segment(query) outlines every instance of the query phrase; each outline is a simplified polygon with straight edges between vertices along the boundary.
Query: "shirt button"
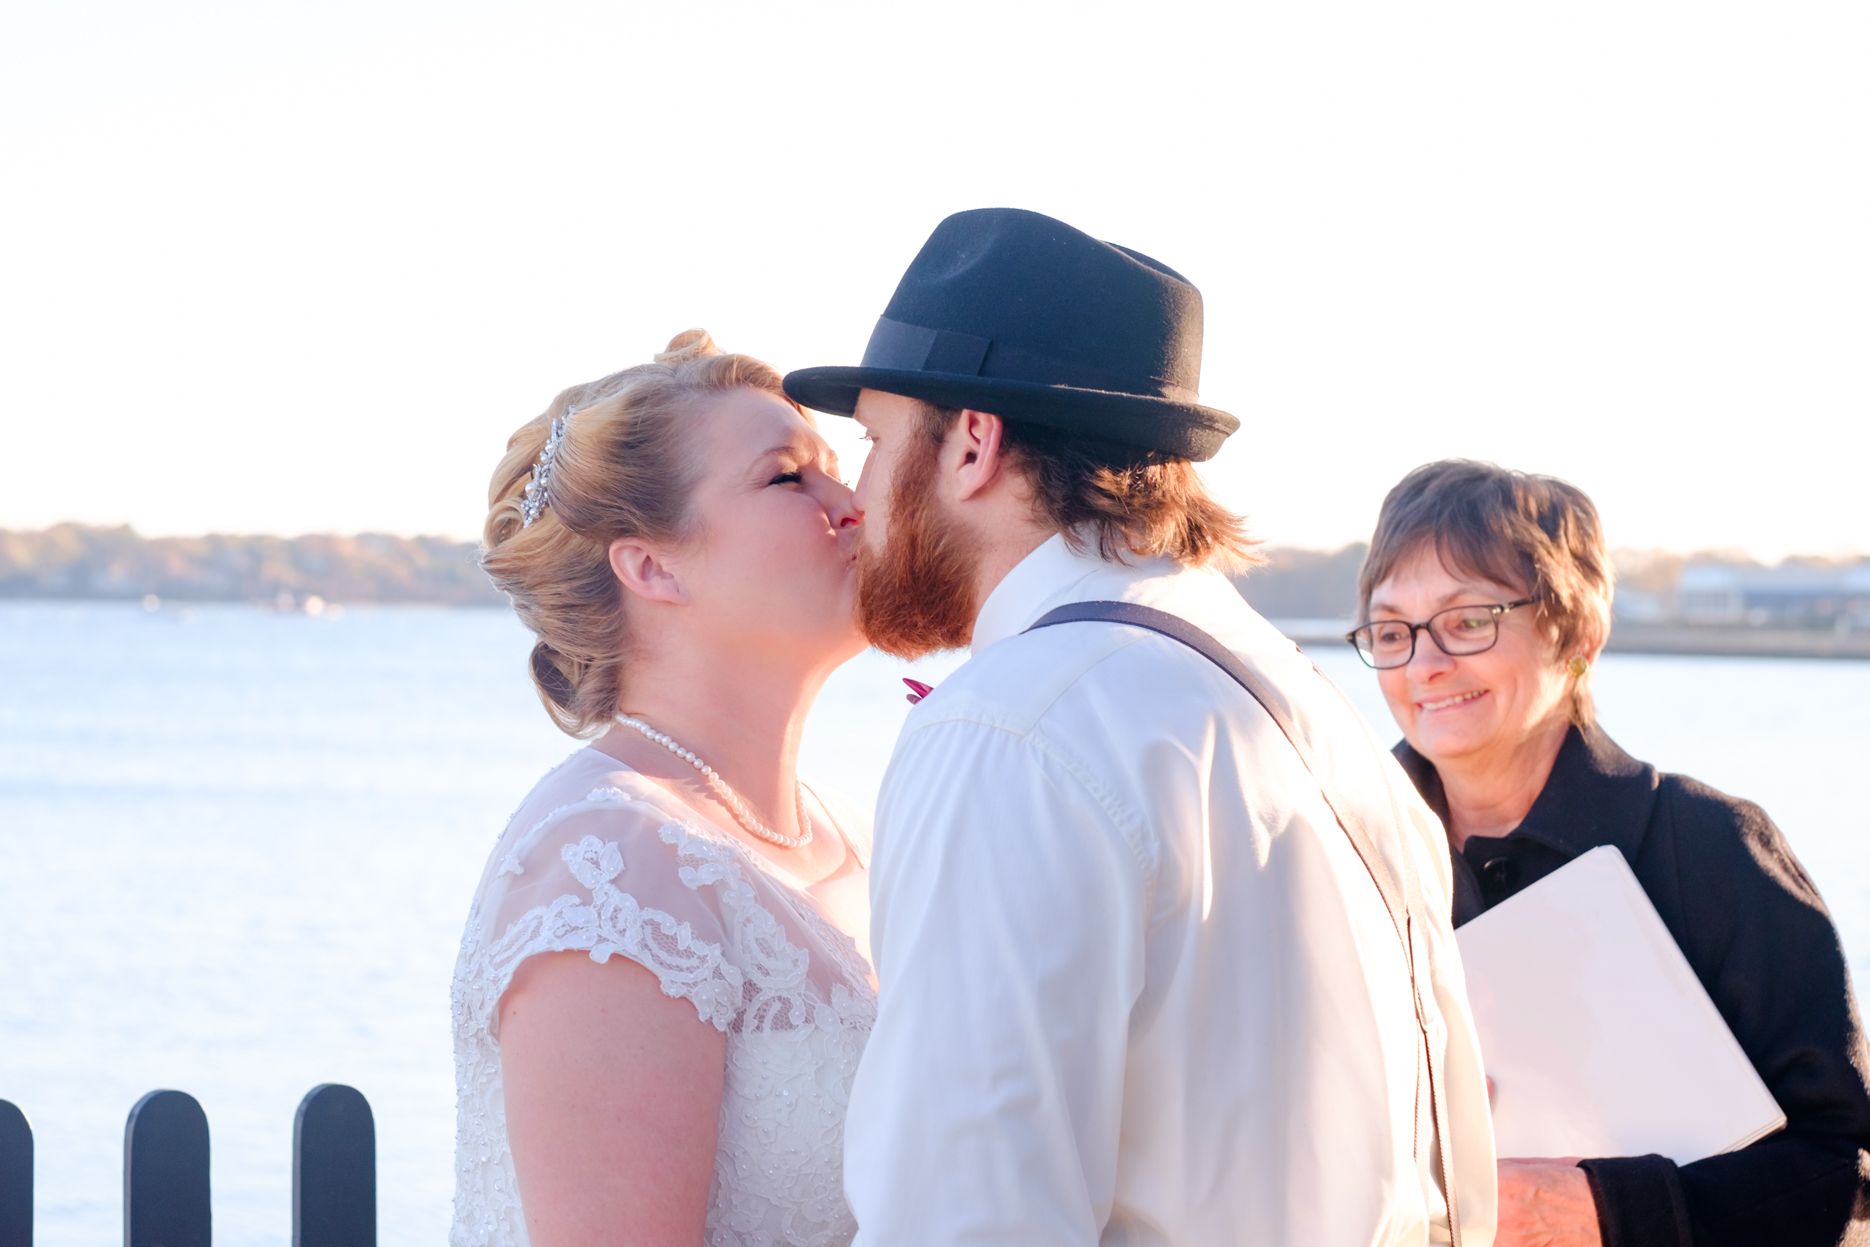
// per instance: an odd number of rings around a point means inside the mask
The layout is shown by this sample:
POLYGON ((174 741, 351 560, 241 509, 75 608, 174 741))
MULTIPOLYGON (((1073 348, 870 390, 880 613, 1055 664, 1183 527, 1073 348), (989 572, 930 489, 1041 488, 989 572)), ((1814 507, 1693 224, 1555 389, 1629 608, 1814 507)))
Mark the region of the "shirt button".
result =
POLYGON ((1516 860, 1506 856, 1489 859, 1480 869, 1480 881, 1484 889, 1491 892, 1504 892, 1511 888, 1517 880, 1519 872, 1516 860))

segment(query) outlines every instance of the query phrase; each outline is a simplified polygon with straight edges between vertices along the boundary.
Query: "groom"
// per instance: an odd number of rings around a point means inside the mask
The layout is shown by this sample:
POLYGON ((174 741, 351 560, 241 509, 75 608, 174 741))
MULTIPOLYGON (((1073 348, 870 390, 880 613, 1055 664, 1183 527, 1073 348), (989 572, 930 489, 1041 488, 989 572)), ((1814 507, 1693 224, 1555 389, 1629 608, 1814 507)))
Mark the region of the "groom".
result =
POLYGON ((915 1244, 1488 1244, 1493 1237, 1495 1180, 1484 1082, 1451 931, 1446 856, 1439 826, 1342 696, 1214 570, 1248 549, 1242 523, 1210 497, 1192 463, 1212 457, 1238 421, 1198 402, 1202 304, 1196 288, 1162 264, 1032 212, 990 208, 942 221, 903 277, 858 367, 807 368, 785 378, 786 391, 805 406, 855 416, 874 442, 856 496, 865 513, 859 611, 874 644, 903 657, 968 646, 973 657, 911 712, 880 793, 872 883, 879 1012, 853 1091, 846 1132, 845 1188, 867 1247, 915 1244))

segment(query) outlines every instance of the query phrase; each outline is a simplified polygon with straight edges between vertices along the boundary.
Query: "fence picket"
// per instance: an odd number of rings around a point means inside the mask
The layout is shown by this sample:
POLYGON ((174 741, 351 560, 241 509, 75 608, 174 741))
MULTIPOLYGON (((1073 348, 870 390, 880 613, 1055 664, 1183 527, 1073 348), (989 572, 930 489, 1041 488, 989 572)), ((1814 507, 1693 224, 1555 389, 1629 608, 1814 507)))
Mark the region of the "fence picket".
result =
POLYGON ((31 1247, 33 1238, 34 1146, 31 1126, 24 1113, 10 1101, 0 1100, 0 1247, 31 1247))
POLYGON ((363 1094, 342 1084, 323 1084, 312 1089, 303 1099, 295 1116, 293 1178, 293 1247, 376 1247, 376 1174, 373 1112, 363 1094))
POLYGON ((211 1220, 208 1122, 199 1104, 191 1095, 175 1090, 157 1090, 144 1095, 131 1110, 126 1126, 124 1160, 124 1247, 211 1247, 211 1220))
MULTIPOLYGON (((144 1095, 130 1111, 125 1127, 123 1185, 124 1247, 211 1247, 210 1137, 206 1115, 194 1097, 176 1090, 157 1090, 144 1095)), ((374 1116, 366 1098, 351 1086, 322 1083, 303 1097, 295 1116, 293 1135, 293 1247, 377 1247, 374 1116)), ((34 1141, 30 1122, 16 1105, 0 1099, 0 1247, 32 1247, 34 1228, 34 1141)))

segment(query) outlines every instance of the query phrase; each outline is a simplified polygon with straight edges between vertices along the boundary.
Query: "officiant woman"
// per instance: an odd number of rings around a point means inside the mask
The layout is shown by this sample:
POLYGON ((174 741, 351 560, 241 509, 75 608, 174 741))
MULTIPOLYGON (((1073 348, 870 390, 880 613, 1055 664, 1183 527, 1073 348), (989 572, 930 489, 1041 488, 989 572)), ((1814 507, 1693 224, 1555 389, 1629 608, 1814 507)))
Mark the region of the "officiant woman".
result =
POLYGON ((1361 576, 1361 625, 1351 635, 1405 736, 1395 755, 1447 829, 1455 878, 1454 921, 1457 927, 1599 845, 1619 848, 1738 1041, 1785 1113, 1787 1128, 1742 1150, 1679 1166, 1660 1156, 1500 1162, 1500 1242, 1660 1247, 1836 1245, 1850 1226, 1860 1191, 1859 1149, 1870 1146, 1870 1062, 1836 931, 1810 878, 1763 809, 1684 776, 1663 773, 1623 752, 1594 719, 1590 676, 1609 631, 1613 573, 1596 509, 1584 493, 1563 481, 1452 459, 1417 468, 1386 497, 1361 576))

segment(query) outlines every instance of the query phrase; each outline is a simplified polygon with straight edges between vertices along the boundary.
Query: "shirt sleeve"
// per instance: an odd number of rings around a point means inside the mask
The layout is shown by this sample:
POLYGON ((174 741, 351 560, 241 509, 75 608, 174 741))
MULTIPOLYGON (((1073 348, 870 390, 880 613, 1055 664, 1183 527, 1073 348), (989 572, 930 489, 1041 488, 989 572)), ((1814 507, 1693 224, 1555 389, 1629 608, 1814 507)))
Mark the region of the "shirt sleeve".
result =
POLYGON ((880 798, 872 887, 872 936, 881 988, 878 1017, 854 1086, 846 1130, 846 1189, 863 1244, 1094 1245, 1109 1217, 1115 1184, 1129 1016, 1142 986, 1147 867, 1134 825, 1072 760, 1025 736, 970 722, 947 721, 912 730, 899 747, 880 798))

